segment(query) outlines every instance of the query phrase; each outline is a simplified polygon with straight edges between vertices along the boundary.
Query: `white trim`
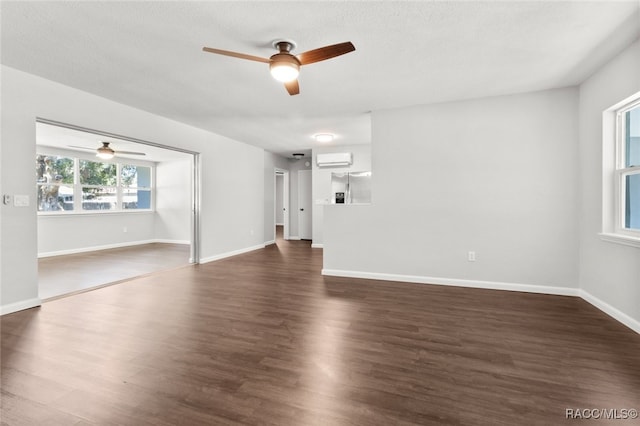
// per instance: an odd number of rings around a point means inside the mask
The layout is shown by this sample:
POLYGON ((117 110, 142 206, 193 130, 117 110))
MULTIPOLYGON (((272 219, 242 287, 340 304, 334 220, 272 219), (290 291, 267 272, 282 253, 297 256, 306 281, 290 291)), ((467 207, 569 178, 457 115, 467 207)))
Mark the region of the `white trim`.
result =
POLYGON ((639 334, 640 334, 640 322, 605 302, 597 298, 584 290, 580 290, 579 296, 584 300, 611 317, 639 334))
POLYGON ((600 233, 599 236, 601 240, 613 243, 621 244, 633 247, 640 248, 640 238, 620 234, 604 233, 600 233))
POLYGON ((312 243, 311 246, 311 248, 318 248, 322 249, 323 248, 323 244, 321 243, 312 243))
POLYGON ((302 239, 298 236, 291 236, 290 235, 289 240, 300 240, 302 239))
POLYGON ((39 253, 37 258, 43 258, 64 255, 75 254, 96 251, 132 246, 156 243, 179 244, 183 244, 187 245, 192 244, 187 240, 154 239, 135 241, 96 246, 87 247, 39 253))
POLYGON ((264 244, 260 244, 253 246, 249 247, 228 252, 217 255, 212 256, 203 258, 201 258, 199 263, 201 264, 219 260, 241 254, 256 250, 263 249, 265 248, 264 244))
POLYGON ((369 279, 426 284, 443 285, 465 287, 512 291, 569 296, 579 296, 580 289, 571 287, 549 286, 527 284, 515 283, 509 283, 490 281, 482 281, 433 277, 406 275, 339 270, 323 269, 321 275, 369 279))
POLYGON ((181 240, 163 239, 153 239, 152 242, 155 243, 174 244, 190 245, 192 243, 188 240, 181 240))
POLYGON ((31 308, 37 307, 41 305, 41 298, 33 298, 14 303, 3 305, 0 306, 0 315, 4 315, 31 308))
POLYGON ((284 226, 284 223, 277 223, 276 221, 275 225, 278 226, 284 226))
POLYGON ((275 239, 273 240, 267 241, 263 244, 266 246, 270 245, 275 244, 275 239))
POLYGON ((405 275, 339 270, 322 269, 322 275, 391 281, 416 283, 423 284, 444 285, 477 288, 512 291, 579 297, 619 322, 640 334, 640 322, 605 302, 597 298, 586 291, 578 288, 553 286, 547 286, 513 283, 508 283, 488 281, 478 281, 405 275))

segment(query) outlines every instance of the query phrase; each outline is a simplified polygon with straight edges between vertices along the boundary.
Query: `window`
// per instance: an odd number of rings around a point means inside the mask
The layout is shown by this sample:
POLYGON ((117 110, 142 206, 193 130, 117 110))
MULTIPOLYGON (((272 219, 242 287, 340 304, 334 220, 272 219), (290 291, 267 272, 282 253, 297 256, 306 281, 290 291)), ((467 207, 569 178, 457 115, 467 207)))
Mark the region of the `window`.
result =
POLYGON ((37 199, 38 211, 53 211, 74 210, 73 198, 74 186, 74 159, 65 157, 58 156, 36 155, 36 162, 37 192, 37 199))
POLYGON ((95 213, 113 211, 152 210, 152 167, 133 164, 125 164, 105 162, 51 155, 37 154, 36 159, 36 172, 38 196, 38 211, 44 213, 53 213, 64 214, 68 212, 78 212, 95 213))
POLYGON ((79 163, 79 170, 80 182, 82 190, 82 210, 115 210, 118 206, 117 179, 117 164, 80 160, 79 163))
POLYGON ((130 165, 123 165, 121 169, 122 205, 124 209, 151 209, 151 168, 142 166, 130 165))
POLYGON ((627 230, 640 231, 640 101, 622 110, 619 114, 619 142, 618 147, 620 153, 618 170, 619 176, 621 200, 621 224, 623 229, 627 230))
POLYGON ((604 207, 603 212, 603 239, 640 247, 640 92, 632 97, 605 112, 603 126, 605 136, 603 150, 604 155, 603 196, 604 207), (607 134, 616 135, 612 138, 608 138, 607 134))

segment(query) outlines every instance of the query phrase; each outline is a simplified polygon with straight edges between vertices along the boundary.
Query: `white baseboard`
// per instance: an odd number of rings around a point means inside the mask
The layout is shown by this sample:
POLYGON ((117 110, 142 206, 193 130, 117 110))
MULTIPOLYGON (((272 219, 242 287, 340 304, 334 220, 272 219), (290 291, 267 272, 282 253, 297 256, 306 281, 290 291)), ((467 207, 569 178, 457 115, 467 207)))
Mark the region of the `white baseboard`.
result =
POLYGON ((201 258, 199 263, 201 264, 219 260, 241 254, 256 250, 265 248, 264 244, 257 245, 224 253, 217 255, 212 256, 203 258, 201 258))
POLYGON ((4 315, 31 308, 37 307, 41 305, 41 298, 33 298, 22 301, 14 303, 3 305, 0 306, 0 315, 4 315))
POLYGON ((174 244, 190 245, 192 241, 186 240, 181 240, 163 239, 153 239, 152 242, 155 243, 174 244))
POLYGON ((321 248, 321 249, 323 248, 323 244, 321 243, 312 243, 311 246, 313 248, 321 248))
POLYGON ((427 284, 456 286, 500 290, 525 292, 579 297, 634 331, 640 334, 640 322, 587 292, 578 288, 555 286, 547 286, 497 282, 489 281, 478 281, 454 279, 405 275, 377 273, 355 271, 322 269, 322 275, 355 278, 427 284))
POLYGON ((289 238, 287 239, 292 240, 300 240, 302 239, 298 236, 289 236, 289 238))
POLYGON ((276 226, 284 226, 284 223, 276 223, 276 226))
POLYGON ((263 244, 266 246, 270 245, 275 244, 275 240, 269 240, 271 241, 267 241, 263 244))
POLYGON ((458 279, 393 274, 365 272, 355 271, 322 269, 322 275, 345 277, 392 281, 453 286, 514 291, 536 293, 557 295, 574 296, 579 296, 580 289, 576 288, 555 286, 548 286, 488 281, 482 281, 458 279))
POLYGON ((636 320, 614 307, 583 290, 580 290, 579 296, 584 300, 621 323, 628 327, 640 335, 640 321, 636 320))
POLYGON ((156 243, 183 244, 192 244, 187 240, 180 240, 158 239, 135 241, 88 247, 79 248, 56 251, 40 253, 38 254, 38 258, 42 258, 65 255, 96 251, 103 250, 126 247, 140 245, 156 243))

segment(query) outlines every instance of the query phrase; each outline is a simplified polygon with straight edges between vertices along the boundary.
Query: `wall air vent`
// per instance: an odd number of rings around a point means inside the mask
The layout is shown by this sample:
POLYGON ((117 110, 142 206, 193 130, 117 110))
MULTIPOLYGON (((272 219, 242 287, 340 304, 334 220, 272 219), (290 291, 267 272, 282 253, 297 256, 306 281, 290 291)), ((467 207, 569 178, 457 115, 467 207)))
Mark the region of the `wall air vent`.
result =
POLYGON ((353 157, 352 153, 325 153, 323 154, 317 154, 316 158, 316 162, 319 167, 325 167, 348 166, 353 163, 353 157))

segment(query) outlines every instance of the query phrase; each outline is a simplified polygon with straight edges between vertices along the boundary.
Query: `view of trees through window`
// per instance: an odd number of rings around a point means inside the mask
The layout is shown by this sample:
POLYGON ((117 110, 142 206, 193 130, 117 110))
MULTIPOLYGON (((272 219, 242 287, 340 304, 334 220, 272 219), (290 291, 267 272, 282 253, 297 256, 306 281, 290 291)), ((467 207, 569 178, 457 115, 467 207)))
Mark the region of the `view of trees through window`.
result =
POLYGON ((640 230, 640 105, 639 105, 625 113, 625 127, 623 146, 624 163, 622 169, 623 173, 624 209, 624 227, 627 229, 640 230))
POLYGON ((38 211, 45 212, 59 212, 79 210, 90 211, 97 211, 151 209, 151 167, 126 164, 119 164, 49 155, 36 155, 36 173, 38 192, 38 211))
POLYGON ((74 159, 57 156, 36 155, 36 161, 37 189, 38 211, 46 211, 73 210, 74 159))
POLYGON ((117 168, 116 164, 90 161, 84 160, 79 160, 79 176, 82 187, 82 210, 111 210, 116 209, 118 204, 116 187, 117 183, 117 168))

